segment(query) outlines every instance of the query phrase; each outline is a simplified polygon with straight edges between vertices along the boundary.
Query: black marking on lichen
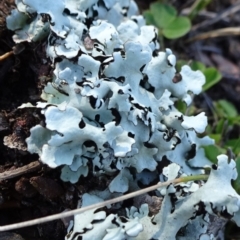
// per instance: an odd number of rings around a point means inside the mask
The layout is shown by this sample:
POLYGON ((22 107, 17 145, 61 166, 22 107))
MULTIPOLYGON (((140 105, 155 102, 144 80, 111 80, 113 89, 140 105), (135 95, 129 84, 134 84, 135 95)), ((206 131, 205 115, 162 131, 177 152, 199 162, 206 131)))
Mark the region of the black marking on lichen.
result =
POLYGON ((79 128, 82 129, 86 126, 85 122, 83 120, 82 118, 79 124, 79 128))
POLYGON ((128 132, 128 136, 132 138, 134 138, 135 134, 130 132, 128 132))
POLYGON ((185 155, 186 160, 189 160, 195 157, 196 155, 196 144, 192 144, 191 147, 191 148, 185 155))
POLYGON ((120 114, 117 110, 118 109, 112 108, 110 109, 112 114, 115 118, 112 120, 116 122, 115 123, 116 126, 120 124, 121 119, 121 115, 120 114))
POLYGON ((96 103, 97 99, 92 96, 89 97, 89 102, 92 108, 95 109, 96 109, 96 103))
POLYGON ((216 164, 212 164, 212 168, 213 170, 217 170, 217 165, 216 164))

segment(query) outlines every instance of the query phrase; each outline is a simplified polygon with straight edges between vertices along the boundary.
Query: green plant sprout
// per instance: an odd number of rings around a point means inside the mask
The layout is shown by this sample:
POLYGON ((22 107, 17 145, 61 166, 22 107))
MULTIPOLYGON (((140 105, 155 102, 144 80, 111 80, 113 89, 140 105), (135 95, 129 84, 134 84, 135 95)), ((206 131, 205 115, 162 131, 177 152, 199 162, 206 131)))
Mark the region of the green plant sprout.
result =
POLYGON ((177 14, 177 10, 171 5, 163 3, 157 2, 155 2, 150 5, 150 10, 144 11, 144 15, 148 24, 151 24, 156 26, 159 30, 159 36, 163 36, 169 39, 175 39, 183 36, 189 32, 191 28, 191 22, 189 18, 184 16, 178 16, 177 14))
POLYGON ((211 0, 196 0, 192 5, 189 10, 188 16, 192 21, 200 11, 205 9, 209 3, 210 4, 213 1, 211 0))
MULTIPOLYGON (((237 165, 238 172, 240 172, 240 166, 238 166, 240 163, 240 154, 239 156, 240 148, 240 141, 239 136, 229 137, 229 133, 233 130, 234 127, 239 127, 240 120, 240 116, 237 110, 233 104, 226 100, 223 99, 213 102, 213 107, 212 111, 213 117, 213 124, 207 126, 206 132, 210 137, 214 139, 216 144, 211 146, 206 146, 204 147, 206 155, 212 162, 216 162, 214 158, 220 154, 226 153, 227 148, 231 149, 235 157, 237 165)), ((239 176, 234 184, 234 188, 239 192, 240 188, 240 181, 239 176), (237 185, 238 182, 238 187, 237 185)))

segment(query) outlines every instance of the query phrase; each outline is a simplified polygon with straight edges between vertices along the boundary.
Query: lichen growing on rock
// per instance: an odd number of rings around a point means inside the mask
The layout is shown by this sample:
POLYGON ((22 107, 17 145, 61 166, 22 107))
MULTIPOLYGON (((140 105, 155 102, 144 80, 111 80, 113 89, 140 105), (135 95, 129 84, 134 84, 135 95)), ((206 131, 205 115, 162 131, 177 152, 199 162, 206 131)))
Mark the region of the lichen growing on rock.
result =
MULTIPOLYGON (((32 153, 37 152, 43 162, 52 167, 63 165, 62 178, 75 183, 81 175, 87 176, 89 163, 94 164, 93 170, 105 173, 110 173, 133 167, 140 173, 145 169, 152 171, 156 169, 157 163, 164 155, 171 161, 175 162, 170 155, 177 155, 177 161, 188 174, 200 172, 190 168, 186 161, 186 155, 194 148, 195 154, 191 156, 191 160, 196 162, 198 157, 198 150, 202 145, 212 143, 209 139, 198 139, 196 132, 203 132, 207 124, 207 119, 203 113, 193 117, 185 116, 174 107, 174 102, 180 99, 190 104, 192 100, 192 94, 199 94, 205 81, 203 74, 199 71, 192 71, 188 66, 184 66, 179 74, 182 80, 176 83, 173 81, 176 71, 175 67, 176 59, 169 48, 164 52, 160 51, 157 39, 157 30, 151 26, 146 26, 142 16, 137 15, 137 7, 133 1, 108 1, 87 3, 83 1, 75 2, 73 6, 71 1, 57 1, 55 6, 49 1, 45 2, 33 1, 17 1, 19 13, 14 10, 12 15, 8 19, 8 25, 11 29, 16 30, 11 24, 16 22, 15 17, 23 17, 26 22, 27 13, 37 14, 37 18, 28 24, 36 24, 44 13, 50 19, 49 24, 45 23, 41 30, 45 35, 47 24, 49 34, 46 52, 54 63, 56 58, 61 59, 54 64, 55 68, 53 81, 46 86, 41 97, 47 102, 38 104, 46 118, 46 124, 45 128, 39 125, 31 129, 31 136, 27 139, 28 149, 32 153)), ((20 41, 27 41, 21 36, 26 30, 24 24, 22 28, 18 29, 14 38, 20 41)))
MULTIPOLYGON (((209 137, 199 138, 197 133, 203 133, 207 125, 207 119, 204 113, 193 116, 185 116, 174 107, 175 102, 182 99, 188 106, 192 101, 193 95, 200 93, 205 80, 204 75, 199 71, 194 71, 188 66, 183 66, 180 72, 175 70, 176 58, 170 49, 161 50, 157 38, 157 30, 152 26, 146 26, 144 19, 138 12, 135 2, 130 0, 75 1, 71 0, 44 1, 36 0, 16 0, 17 7, 7 19, 8 28, 15 31, 14 40, 18 42, 27 41, 36 41, 47 36, 46 54, 51 60, 54 67, 54 78, 45 87, 41 96, 44 101, 36 103, 45 117, 45 126, 39 125, 32 128, 30 137, 26 140, 29 152, 38 153, 42 162, 53 168, 63 165, 61 179, 75 184, 81 177, 87 177, 91 168, 94 175, 108 175, 113 178, 104 194, 95 192, 86 196, 97 201, 110 198, 112 194, 121 194, 139 189, 139 182, 147 184, 154 180, 164 180, 184 175, 192 175, 206 172, 204 167, 211 166, 201 147, 214 143, 209 137), (164 160, 169 165, 160 171, 156 167, 164 160)), ((155 217, 157 224, 153 225, 145 206, 144 214, 133 208, 130 211, 127 222, 121 222, 120 218, 113 215, 106 217, 104 212, 91 213, 84 231, 79 226, 67 237, 81 235, 83 239, 90 239, 100 228, 109 229, 101 235, 101 239, 150 239, 175 239, 180 229, 200 218, 205 221, 204 226, 208 221, 208 214, 214 214, 214 210, 209 210, 210 206, 215 200, 209 200, 203 215, 197 213, 196 207, 201 201, 201 194, 204 190, 194 183, 190 183, 174 188, 161 189, 158 194, 164 198, 162 210, 155 217), (176 225, 167 227, 172 230, 168 233, 159 226, 164 217, 164 213, 168 214, 169 225, 173 225, 170 220, 175 219, 176 225), (96 226, 90 222, 100 218, 103 224, 96 226), (139 238, 136 236, 143 230, 142 225, 153 230, 145 230, 139 238), (170 202, 170 194, 178 201, 170 202), (180 224, 181 214, 187 216, 180 224), (179 212, 170 212, 176 208, 179 212)), ((208 237, 207 226, 198 232, 196 240, 204 233, 208 237)), ((233 203, 228 212, 233 215, 239 208, 232 209, 233 203)), ((188 227, 186 232, 191 236, 193 228, 188 227)), ((28 103, 21 107, 31 107, 28 103)), ((240 199, 234 195, 234 201, 240 199)), ((225 207, 224 200, 220 206, 225 207)))

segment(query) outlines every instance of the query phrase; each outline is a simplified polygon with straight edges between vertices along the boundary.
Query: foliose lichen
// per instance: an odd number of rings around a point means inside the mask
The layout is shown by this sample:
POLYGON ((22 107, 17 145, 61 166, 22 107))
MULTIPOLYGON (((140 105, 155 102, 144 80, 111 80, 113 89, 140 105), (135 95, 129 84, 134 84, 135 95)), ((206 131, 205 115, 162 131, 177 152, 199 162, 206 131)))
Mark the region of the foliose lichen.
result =
MULTIPOLYGON (((95 175, 111 176, 112 180, 104 193, 94 191, 83 196, 83 203, 91 201, 95 202, 110 198, 114 194, 122 194, 140 189, 139 182, 146 185, 155 180, 162 181, 180 176, 204 173, 206 167, 210 167, 211 163, 205 156, 202 146, 214 143, 209 137, 198 138, 198 133, 203 133, 207 125, 207 119, 204 113, 193 116, 185 116, 174 107, 175 102, 181 100, 190 105, 195 94, 199 94, 205 81, 204 75, 199 71, 194 71, 188 66, 183 66, 180 72, 175 71, 176 58, 170 49, 161 50, 158 41, 157 30, 152 26, 146 26, 144 18, 138 14, 138 8, 133 0, 55 0, 54 4, 49 0, 16 0, 17 7, 7 19, 7 27, 15 32, 14 38, 15 42, 36 41, 47 36, 46 54, 51 59, 54 69, 52 81, 46 85, 41 96, 44 102, 38 102, 36 107, 42 109, 42 113, 45 117, 45 126, 37 125, 31 129, 31 136, 26 140, 29 153, 38 153, 42 162, 53 168, 63 165, 61 179, 75 184, 82 177, 86 177, 91 169, 95 175), (168 163, 160 171, 157 167, 162 162, 168 163)), ((230 185, 230 181, 235 178, 236 172, 233 161, 228 162, 225 156, 220 156, 217 170, 212 170, 210 178, 203 187, 193 182, 181 184, 177 187, 172 186, 158 191, 157 195, 164 199, 161 209, 152 219, 148 216, 148 205, 143 205, 138 211, 134 206, 129 211, 123 222, 119 216, 112 214, 108 215, 103 211, 97 212, 93 211, 75 216, 75 224, 65 239, 76 239, 80 236, 84 239, 93 239, 97 232, 99 239, 182 239, 180 235, 185 233, 185 239, 214 239, 208 228, 210 216, 220 214, 225 210, 239 225, 239 197, 230 185), (218 181, 228 187, 223 195, 216 186, 218 181), (87 220, 77 224, 79 218, 87 220), (223 166, 228 172, 224 173, 223 166), (214 194, 212 188, 216 188, 214 194), (178 234, 180 228, 182 233, 178 234), (97 219, 97 223, 92 223, 97 219)), ((25 104, 21 107, 30 107, 30 104, 25 104)))

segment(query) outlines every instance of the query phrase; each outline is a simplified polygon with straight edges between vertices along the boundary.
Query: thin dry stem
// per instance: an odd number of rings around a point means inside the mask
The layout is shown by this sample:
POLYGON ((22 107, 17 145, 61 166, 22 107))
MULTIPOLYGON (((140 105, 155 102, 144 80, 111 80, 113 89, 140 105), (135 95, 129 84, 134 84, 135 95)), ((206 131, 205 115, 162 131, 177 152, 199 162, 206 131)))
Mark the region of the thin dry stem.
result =
POLYGON ((12 224, 4 226, 0 226, 0 232, 5 231, 27 227, 38 224, 40 224, 59 219, 68 217, 85 212, 86 211, 93 209, 101 208, 106 206, 112 204, 119 202, 144 194, 162 187, 165 187, 171 184, 177 184, 181 182, 184 182, 198 180, 206 180, 208 177, 208 175, 199 175, 195 176, 192 176, 179 178, 162 183, 159 183, 150 187, 133 192, 119 197, 102 202, 88 206, 81 208, 49 216, 32 220, 19 223, 12 224))
POLYGON ((2 61, 6 59, 10 56, 13 55, 13 51, 9 51, 11 52, 8 52, 0 56, 0 61, 2 61))
POLYGON ((204 39, 220 37, 227 36, 236 36, 240 35, 240 27, 228 27, 230 28, 225 28, 211 31, 199 34, 193 37, 186 41, 189 42, 200 40, 204 40, 204 39))
POLYGON ((32 172, 37 170, 40 169, 41 165, 42 164, 38 161, 35 161, 23 166, 16 169, 11 170, 0 173, 0 181, 3 180, 5 180, 17 177, 22 175, 26 173, 32 172))

